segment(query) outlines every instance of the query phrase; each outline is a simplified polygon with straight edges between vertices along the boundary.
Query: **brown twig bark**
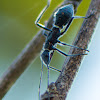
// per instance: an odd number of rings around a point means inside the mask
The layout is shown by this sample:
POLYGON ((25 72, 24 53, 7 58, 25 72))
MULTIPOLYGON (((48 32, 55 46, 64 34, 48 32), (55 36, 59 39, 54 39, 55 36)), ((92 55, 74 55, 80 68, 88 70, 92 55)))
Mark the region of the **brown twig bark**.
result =
MULTIPOLYGON (((49 94, 47 91, 41 96, 42 100, 47 100, 48 96, 50 96, 50 100, 65 100, 67 96, 68 92, 71 87, 73 81, 76 75, 82 60, 83 56, 78 56, 76 57, 67 57, 65 60, 64 64, 62 68, 62 71, 55 83, 51 83, 49 87, 49 94)), ((85 19, 79 32, 73 43, 73 44, 78 46, 79 47, 83 48, 87 48, 88 45, 90 41, 95 28, 97 23, 100 16, 100 0, 92 0, 88 11, 86 16, 90 15, 91 14, 93 15, 90 18, 86 19, 85 19)), ((70 49, 69 53, 72 54, 80 54, 85 52, 83 51, 81 51, 73 48, 71 49, 70 49)))
MULTIPOLYGON (((9 67, 7 70, 0 79, 0 100, 1 100, 8 91, 20 76, 28 66, 31 62, 31 61, 35 59, 35 58, 40 52, 41 51, 44 40, 44 37, 42 35, 42 30, 37 33, 37 34, 32 40, 25 48, 21 53, 9 67)), ((63 4, 61 5, 66 5, 68 3, 73 3, 75 7, 75 9, 76 9, 78 5, 82 0, 64 0, 63 4)), ((53 19, 52 21, 53 17, 54 16, 51 16, 47 24, 48 28, 51 28, 52 27, 53 19)))

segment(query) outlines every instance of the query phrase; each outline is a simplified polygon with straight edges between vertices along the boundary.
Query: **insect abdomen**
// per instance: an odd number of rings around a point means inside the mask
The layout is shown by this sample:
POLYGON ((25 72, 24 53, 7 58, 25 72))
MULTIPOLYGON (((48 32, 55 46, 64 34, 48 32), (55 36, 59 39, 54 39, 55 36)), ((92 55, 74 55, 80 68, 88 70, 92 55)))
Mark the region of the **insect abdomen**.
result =
POLYGON ((71 4, 69 5, 65 5, 67 6, 62 7, 56 11, 54 17, 55 17, 54 21, 55 19, 55 25, 60 26, 58 27, 63 28, 64 25, 68 24, 68 23, 71 19, 74 13, 73 11, 74 11, 73 5, 71 4))

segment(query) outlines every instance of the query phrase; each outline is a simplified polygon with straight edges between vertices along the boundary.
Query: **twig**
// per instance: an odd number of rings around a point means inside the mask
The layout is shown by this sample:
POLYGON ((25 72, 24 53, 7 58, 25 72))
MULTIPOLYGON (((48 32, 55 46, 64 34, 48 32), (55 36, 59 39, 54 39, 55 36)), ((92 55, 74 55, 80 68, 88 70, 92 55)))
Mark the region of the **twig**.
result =
MULTIPOLYGON (((50 92, 48 93, 47 91, 43 94, 41 98, 43 99, 41 100, 47 100, 48 96, 49 93, 50 95, 50 100, 65 100, 67 96, 68 92, 70 89, 73 81, 76 75, 79 68, 80 63, 81 65, 81 61, 83 57, 84 56, 78 56, 76 57, 67 57, 65 60, 64 64, 62 68, 62 71, 55 83, 51 83, 49 87, 50 92)), ((73 44, 78 46, 79 47, 83 48, 87 48, 88 45, 90 41, 96 25, 100 16, 100 0, 92 0, 88 11, 86 16, 87 16, 91 14, 93 15, 90 18, 86 19, 85 19, 79 32, 73 44)), ((69 53, 72 54, 80 54, 85 52, 75 49, 71 48, 73 49, 70 49, 69 53)))
MULTIPOLYGON (((42 30, 38 32, 38 33, 32 40, 25 48, 21 53, 9 67, 7 70, 0 79, 0 100, 1 100, 8 91, 20 76, 28 66, 31 62, 31 61, 35 59, 35 58, 40 52, 41 51, 44 40, 44 37, 42 35, 42 30)), ((77 1, 73 0, 65 0, 63 4, 64 5, 67 3, 73 2, 73 3, 75 7, 76 8, 80 1, 83 1, 81 0, 75 0, 77 1)), ((53 17, 54 16, 51 16, 48 22, 49 24, 48 23, 48 28, 51 28, 52 27, 53 19, 52 21, 53 17)))

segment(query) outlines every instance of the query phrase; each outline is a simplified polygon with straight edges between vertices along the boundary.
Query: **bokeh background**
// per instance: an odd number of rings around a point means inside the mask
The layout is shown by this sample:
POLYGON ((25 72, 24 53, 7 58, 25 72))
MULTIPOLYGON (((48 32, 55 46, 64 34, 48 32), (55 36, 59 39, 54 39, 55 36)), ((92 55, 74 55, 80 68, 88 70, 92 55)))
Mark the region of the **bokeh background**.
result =
MULTIPOLYGON (((14 60, 20 53, 29 42, 37 33, 40 29, 34 24, 34 22, 40 12, 46 4, 48 0, 27 0, 29 1, 23 0, 0 0, 0 77, 3 74, 14 60)), ((87 57, 86 55, 84 58, 81 65, 80 70, 78 73, 70 91, 68 95, 67 100, 100 100, 100 77, 99 79, 100 73, 100 47, 99 45, 100 41, 99 36, 100 38, 99 30, 100 32, 100 19, 97 25, 92 39, 90 44, 88 48, 90 52, 87 57)), ((5 96, 2 100, 38 100, 38 88, 40 75, 41 61, 39 55, 29 66, 20 77, 5 96)), ((72 24, 68 31, 60 40, 65 42, 71 44, 78 32, 82 23, 83 19, 75 19, 72 24)), ((41 20, 41 23, 45 23, 43 22, 47 20, 53 11, 63 0, 52 0, 51 4, 49 8, 41 20)), ((55 52, 52 60, 50 65, 60 69, 64 61, 65 57, 55 52)), ((91 0, 83 0, 83 1, 80 5, 76 14, 76 15, 85 16, 91 0)), ((47 70, 45 66, 44 68, 43 79, 41 89, 41 93, 42 93, 46 90, 47 84, 47 70)), ((56 72, 51 70, 50 73, 50 82, 52 82, 56 80, 59 74, 59 73, 56 72)), ((59 48, 65 52, 68 53, 69 48, 67 47, 62 47, 58 46, 58 48, 59 48)))

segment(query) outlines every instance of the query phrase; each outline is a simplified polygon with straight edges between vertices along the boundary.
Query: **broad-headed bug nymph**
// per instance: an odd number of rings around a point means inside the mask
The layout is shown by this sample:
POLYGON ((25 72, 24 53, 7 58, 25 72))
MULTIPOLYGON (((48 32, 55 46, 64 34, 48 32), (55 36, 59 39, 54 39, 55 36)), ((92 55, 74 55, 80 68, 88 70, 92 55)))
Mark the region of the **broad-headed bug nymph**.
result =
MULTIPOLYGON (((59 40, 60 36, 61 36, 66 32, 74 18, 85 18, 87 17, 78 16, 74 16, 74 8, 72 4, 70 4, 60 7, 54 14, 54 20, 53 27, 50 29, 39 23, 40 20, 42 16, 47 9, 49 7, 50 3, 51 0, 48 0, 47 5, 41 12, 37 18, 35 22, 36 25, 43 29, 47 31, 49 31, 49 33, 48 34, 44 33, 44 35, 46 38, 45 42, 43 46, 43 50, 41 54, 42 67, 40 79, 39 88, 39 100, 40 100, 40 90, 42 78, 43 68, 43 64, 45 64, 48 69, 48 80, 47 84, 48 92, 49 93, 49 69, 52 69, 56 71, 61 72, 61 71, 53 67, 52 67, 49 65, 52 57, 53 56, 53 52, 56 51, 65 56, 72 56, 87 55, 85 54, 73 54, 69 55, 65 53, 57 48, 56 47, 57 43, 60 44, 65 45, 63 46, 68 46, 82 50, 88 51, 88 50, 81 48, 71 45, 64 43, 59 40), (61 32, 61 30, 63 27, 64 25, 65 27, 64 31, 61 32)), ((49 96, 48 94, 48 99, 50 99, 49 96)))

